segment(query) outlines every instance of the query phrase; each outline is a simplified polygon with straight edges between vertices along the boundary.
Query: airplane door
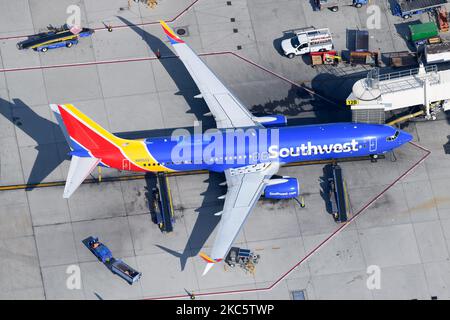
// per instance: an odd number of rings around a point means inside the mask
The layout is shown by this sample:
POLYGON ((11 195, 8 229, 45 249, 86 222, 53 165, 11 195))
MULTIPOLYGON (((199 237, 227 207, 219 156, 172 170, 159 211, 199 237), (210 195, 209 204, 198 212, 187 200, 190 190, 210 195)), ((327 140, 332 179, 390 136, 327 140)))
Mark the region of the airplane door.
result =
POLYGON ((130 161, 127 159, 123 159, 123 164, 122 169, 125 170, 130 170, 130 161))
POLYGON ((376 137, 373 137, 369 138, 369 151, 372 152, 376 152, 377 150, 377 139, 376 137))

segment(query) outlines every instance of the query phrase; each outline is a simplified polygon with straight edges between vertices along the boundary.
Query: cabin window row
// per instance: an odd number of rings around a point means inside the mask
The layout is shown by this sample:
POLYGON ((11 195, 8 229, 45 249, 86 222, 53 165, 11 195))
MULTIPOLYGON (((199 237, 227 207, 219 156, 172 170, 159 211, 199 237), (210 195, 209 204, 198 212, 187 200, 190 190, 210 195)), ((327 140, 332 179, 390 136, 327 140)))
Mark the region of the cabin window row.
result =
MULTIPOLYGON (((237 156, 223 157, 219 157, 212 159, 208 159, 204 162, 217 161, 215 162, 224 160, 226 161, 229 160, 246 159, 247 157, 248 156, 245 155, 241 156, 237 156)), ((194 163, 190 160, 184 160, 186 161, 177 162, 157 163, 151 163, 153 164, 147 163, 149 164, 144 163, 143 166, 145 167, 149 166, 164 165, 171 165, 176 164, 174 165, 185 164, 190 164, 194 163)), ((249 155, 248 158, 252 159, 253 158, 252 155, 249 155)))

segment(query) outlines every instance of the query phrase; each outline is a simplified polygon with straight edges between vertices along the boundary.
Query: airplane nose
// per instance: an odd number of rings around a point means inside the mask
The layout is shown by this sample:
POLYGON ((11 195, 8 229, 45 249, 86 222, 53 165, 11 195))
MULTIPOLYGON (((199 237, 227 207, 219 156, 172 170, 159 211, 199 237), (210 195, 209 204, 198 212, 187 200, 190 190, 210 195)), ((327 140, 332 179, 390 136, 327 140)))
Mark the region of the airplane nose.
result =
POLYGON ((413 137, 410 133, 403 131, 401 131, 400 135, 398 140, 400 145, 406 144, 406 143, 410 142, 413 138, 413 137))

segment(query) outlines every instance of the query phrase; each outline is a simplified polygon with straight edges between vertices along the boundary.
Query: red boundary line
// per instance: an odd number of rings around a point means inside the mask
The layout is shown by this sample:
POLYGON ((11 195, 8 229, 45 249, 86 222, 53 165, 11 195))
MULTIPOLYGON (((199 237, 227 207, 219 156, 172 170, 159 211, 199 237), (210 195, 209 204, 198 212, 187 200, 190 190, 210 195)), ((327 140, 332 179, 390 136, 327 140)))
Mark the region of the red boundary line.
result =
POLYGON ((309 93, 318 97, 325 101, 335 105, 338 105, 338 103, 327 98, 315 92, 311 89, 299 84, 294 82, 289 79, 266 68, 242 56, 238 54, 233 52, 228 52, 231 54, 247 62, 252 65, 257 67, 281 79, 308 92, 309 93))
MULTIPOLYGON (((428 157, 431 153, 431 151, 413 142, 410 142, 411 145, 425 152, 425 155, 421 158, 407 170, 397 178, 382 191, 365 205, 349 220, 338 228, 312 250, 298 262, 282 275, 273 283, 270 286, 261 288, 234 290, 213 292, 197 293, 194 296, 208 296, 219 295, 234 294, 256 292, 269 291, 279 284, 286 277, 315 253, 333 238, 354 221, 374 203, 385 194, 385 193, 402 179, 410 173, 428 157)), ((146 298, 143 300, 164 300, 184 298, 189 298, 192 296, 187 294, 185 295, 164 296, 162 297, 146 298)))
MULTIPOLYGON (((322 247, 339 233, 375 202, 399 181, 411 172, 431 154, 431 151, 411 141, 410 144, 427 153, 411 167, 396 179, 379 194, 370 201, 363 207, 349 220, 343 224, 312 250, 298 262, 273 283, 268 287, 249 289, 234 290, 202 293, 195 294, 195 296, 206 296, 232 294, 266 291, 273 289, 277 285, 287 276, 299 266, 308 259, 322 247)), ((120 63, 121 63, 156 60, 156 57, 139 58, 81 63, 44 66, 24 68, 2 69, 0 72, 7 72, 24 71, 40 69, 46 69, 70 67, 120 63)), ((222 52, 215 52, 199 54, 199 56, 206 56, 230 54, 243 60, 250 64, 259 68, 289 83, 299 87, 316 96, 328 102, 335 104, 336 103, 324 97, 319 95, 310 89, 304 87, 256 63, 236 53, 228 51, 222 52)), ((143 300, 162 300, 184 298, 192 297, 187 294, 185 295, 164 296, 162 297, 146 298, 143 300)), ((174 58, 178 56, 166 56, 159 59, 174 58)), ((197 0, 191 6, 197 2, 197 0)))
MULTIPOLYGON (((157 60, 157 57, 143 57, 141 58, 134 58, 115 60, 96 61, 88 62, 77 63, 67 64, 62 64, 43 66, 28 67, 18 68, 0 69, 0 73, 40 70, 61 68, 76 67, 110 64, 122 63, 137 62, 157 60)), ((304 86, 300 85, 289 79, 275 72, 270 70, 263 66, 258 64, 251 60, 231 51, 220 51, 218 52, 214 52, 197 54, 200 56, 209 56, 230 54, 254 66, 291 84, 296 86, 321 99, 331 104, 338 105, 338 103, 327 98, 304 86)), ((166 59, 175 58, 179 56, 174 55, 172 56, 165 56, 158 59, 166 59)))
MULTIPOLYGON (((134 62, 147 61, 156 60, 156 57, 144 57, 140 58, 134 58, 115 60, 107 60, 101 61, 85 62, 66 64, 61 64, 42 66, 26 67, 20 68, 16 68, 0 69, 0 73, 16 72, 21 71, 31 71, 36 70, 55 69, 60 68, 79 67, 96 65, 111 64, 123 63, 134 62)), ((168 56, 163 58, 169 58, 168 56)))
MULTIPOLYGON (((136 26, 142 26, 159 24, 159 21, 151 21, 153 22, 148 22, 136 24, 132 25, 132 26, 124 24, 122 25, 110 26, 114 29, 130 28, 136 26)), ((193 2, 186 8, 179 13, 173 18, 165 21, 170 23, 173 22, 188 11, 191 8, 200 0, 196 0, 193 2)), ((5 40, 9 40, 25 38, 30 36, 32 35, 18 35, 16 36, 0 37, 0 41, 5 40)), ((107 28, 105 27, 98 27, 93 29, 96 31, 100 31, 107 30, 107 28)))

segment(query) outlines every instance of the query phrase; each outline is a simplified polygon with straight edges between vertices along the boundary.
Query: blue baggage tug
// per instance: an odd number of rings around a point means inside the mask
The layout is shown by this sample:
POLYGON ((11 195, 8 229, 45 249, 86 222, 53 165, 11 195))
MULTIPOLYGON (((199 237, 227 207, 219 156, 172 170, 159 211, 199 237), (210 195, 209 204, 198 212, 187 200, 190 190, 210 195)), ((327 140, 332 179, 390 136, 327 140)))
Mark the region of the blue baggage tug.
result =
POLYGON ((99 241, 97 237, 90 237, 82 241, 94 255, 104 264, 111 261, 113 258, 112 252, 105 245, 99 241))

